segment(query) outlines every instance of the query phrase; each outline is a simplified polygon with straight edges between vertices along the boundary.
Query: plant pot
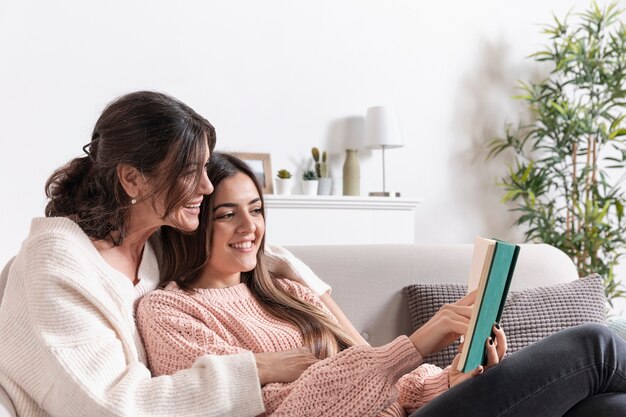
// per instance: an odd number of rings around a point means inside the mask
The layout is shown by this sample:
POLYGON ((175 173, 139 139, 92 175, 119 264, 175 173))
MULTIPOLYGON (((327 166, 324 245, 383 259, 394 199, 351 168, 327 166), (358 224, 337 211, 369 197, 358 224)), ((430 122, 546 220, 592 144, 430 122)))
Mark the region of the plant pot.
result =
POLYGON ((325 178, 320 178, 318 179, 319 183, 318 184, 317 195, 330 195, 331 191, 332 183, 332 179, 327 177, 325 178))
POLYGON ((305 195, 317 195, 318 185, 318 180, 302 180, 302 193, 305 195))
POLYGON ((276 178, 276 193, 280 195, 289 195, 292 193, 293 183, 293 179, 291 178, 276 178))

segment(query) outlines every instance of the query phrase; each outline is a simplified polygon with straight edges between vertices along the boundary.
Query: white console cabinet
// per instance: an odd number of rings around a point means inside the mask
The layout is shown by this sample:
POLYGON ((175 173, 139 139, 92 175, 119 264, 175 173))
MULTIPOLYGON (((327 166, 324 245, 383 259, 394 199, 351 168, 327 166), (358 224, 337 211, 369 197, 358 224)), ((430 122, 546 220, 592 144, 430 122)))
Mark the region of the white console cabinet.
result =
POLYGON ((267 230, 266 237, 268 243, 280 245, 308 245, 393 243, 415 243, 415 209, 422 200, 416 199, 376 197, 323 196, 287 195, 264 195, 265 203, 267 230))

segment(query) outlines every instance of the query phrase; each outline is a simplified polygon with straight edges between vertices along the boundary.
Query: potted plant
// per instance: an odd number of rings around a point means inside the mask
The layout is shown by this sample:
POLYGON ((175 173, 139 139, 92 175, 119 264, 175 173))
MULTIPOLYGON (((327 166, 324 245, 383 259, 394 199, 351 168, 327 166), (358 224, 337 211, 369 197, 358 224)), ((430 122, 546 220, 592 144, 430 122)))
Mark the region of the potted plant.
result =
POLYGON ((277 194, 282 195, 287 195, 291 194, 293 183, 292 175, 287 169, 282 169, 277 172, 276 184, 277 194))
POLYGON ((532 55, 535 60, 552 64, 553 69, 548 78, 537 83, 521 83, 523 94, 518 98, 525 101, 533 112, 535 120, 516 129, 507 126, 505 136, 490 142, 490 158, 506 150, 514 154, 515 161, 500 182, 505 191, 503 201, 513 203, 513 210, 520 214, 516 224, 526 226, 525 238, 530 241, 548 243, 562 250, 572 258, 581 277, 594 272, 603 276, 608 301, 625 295, 613 272, 626 247, 626 218, 624 214, 625 197, 621 174, 626 166, 626 129, 623 122, 626 118, 626 64, 626 32, 619 17, 621 13, 616 2, 601 10, 595 2, 590 9, 578 15, 579 21, 574 24, 554 18, 555 23, 545 27, 544 32, 551 38, 546 48, 532 55))
POLYGON ((311 151, 313 159, 315 164, 315 168, 316 174, 318 178, 318 186, 317 195, 330 195, 331 192, 332 180, 330 176, 329 168, 327 162, 327 153, 325 150, 321 155, 320 159, 320 152, 317 147, 313 147, 311 151))
POLYGON ((302 181, 302 190, 304 195, 317 195, 318 183, 318 179, 315 170, 307 170, 303 172, 302 181))

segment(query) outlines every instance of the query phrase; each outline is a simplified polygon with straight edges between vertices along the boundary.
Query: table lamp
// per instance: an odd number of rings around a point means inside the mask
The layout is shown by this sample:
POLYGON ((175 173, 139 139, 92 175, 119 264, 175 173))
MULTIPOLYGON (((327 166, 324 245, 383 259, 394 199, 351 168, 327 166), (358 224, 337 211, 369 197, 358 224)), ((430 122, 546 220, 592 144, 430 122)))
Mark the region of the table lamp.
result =
POLYGON ((386 190, 385 173, 385 149, 403 147, 403 142, 400 135, 397 121, 394 109, 390 106, 376 106, 367 109, 366 117, 365 142, 367 148, 374 149, 382 149, 382 176, 383 188, 382 192, 370 192, 369 195, 374 196, 399 197, 401 193, 396 193, 392 194, 386 190))

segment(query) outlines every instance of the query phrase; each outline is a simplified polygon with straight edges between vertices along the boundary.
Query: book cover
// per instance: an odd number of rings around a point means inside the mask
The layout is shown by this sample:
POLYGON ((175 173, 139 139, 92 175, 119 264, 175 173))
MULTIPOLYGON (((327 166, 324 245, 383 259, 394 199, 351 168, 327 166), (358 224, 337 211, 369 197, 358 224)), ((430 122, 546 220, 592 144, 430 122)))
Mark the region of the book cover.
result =
POLYGON ((491 335, 493 324, 500 319, 512 277, 519 252, 519 246, 506 242, 496 240, 492 258, 487 276, 479 285, 468 332, 465 337, 463 352, 457 368, 463 372, 468 372, 480 365, 484 364, 487 338, 491 335))

